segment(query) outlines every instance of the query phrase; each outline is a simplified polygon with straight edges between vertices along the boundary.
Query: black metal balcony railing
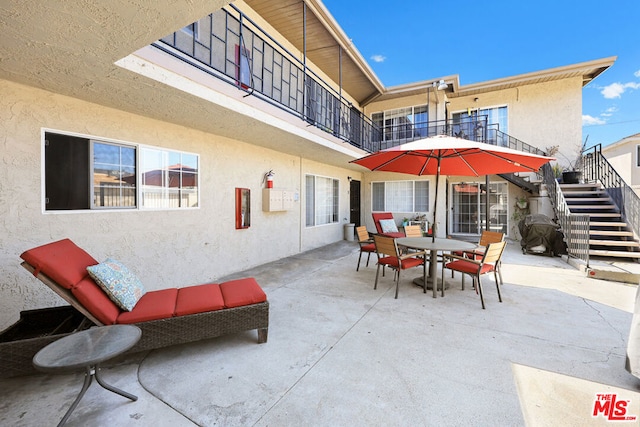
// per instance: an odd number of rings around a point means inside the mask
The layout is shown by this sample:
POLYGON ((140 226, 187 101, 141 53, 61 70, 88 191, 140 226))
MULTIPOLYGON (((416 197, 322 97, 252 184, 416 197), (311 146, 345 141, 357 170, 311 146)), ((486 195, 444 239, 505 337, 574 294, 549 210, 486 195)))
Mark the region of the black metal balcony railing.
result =
POLYGON ((554 208, 557 220, 564 235, 567 246, 567 251, 569 256, 584 261, 587 267, 589 266, 589 240, 590 218, 588 214, 571 213, 568 205, 557 181, 552 167, 548 162, 542 166, 543 177, 543 181, 546 186, 550 200, 554 208))
POLYGON ((583 170, 583 180, 593 182, 600 182, 603 186, 608 194, 615 203, 620 211, 621 215, 632 229, 636 236, 640 235, 640 198, 616 171, 602 154, 601 149, 601 143, 584 152, 581 163, 583 170))
POLYGON ((154 43, 154 46, 208 73, 224 80, 253 95, 257 96, 346 141, 368 151, 372 151, 371 141, 379 140, 379 131, 368 118, 355 108, 337 91, 324 81, 301 61, 231 4, 231 10, 222 9, 181 30, 171 34, 154 43))
POLYGON ((395 146, 422 138, 437 135, 447 135, 484 143, 506 147, 517 150, 540 155, 546 155, 543 151, 499 130, 496 125, 488 123, 488 116, 479 116, 460 119, 421 122, 384 126, 380 134, 382 139, 375 144, 377 150, 395 146))
POLYGON ((252 95, 256 96, 349 143, 368 152, 373 152, 429 136, 444 134, 536 153, 541 151, 500 131, 496 126, 487 122, 487 116, 403 124, 381 129, 343 97, 341 90, 337 90, 323 80, 301 60, 231 4, 227 7, 213 13, 191 25, 173 33, 154 43, 154 46, 207 73, 223 80, 252 95))

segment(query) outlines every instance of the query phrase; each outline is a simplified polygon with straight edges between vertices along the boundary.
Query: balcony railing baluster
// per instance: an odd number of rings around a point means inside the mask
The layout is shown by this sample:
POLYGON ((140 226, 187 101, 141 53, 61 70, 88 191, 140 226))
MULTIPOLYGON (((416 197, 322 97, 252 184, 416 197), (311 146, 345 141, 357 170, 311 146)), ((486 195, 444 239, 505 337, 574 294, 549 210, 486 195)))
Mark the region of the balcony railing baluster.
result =
POLYGON ((222 9, 195 23, 161 39, 154 46, 195 66, 289 112, 337 137, 365 150, 371 149, 372 136, 379 133, 375 125, 336 90, 306 66, 294 55, 234 6, 230 4, 231 10, 222 9))

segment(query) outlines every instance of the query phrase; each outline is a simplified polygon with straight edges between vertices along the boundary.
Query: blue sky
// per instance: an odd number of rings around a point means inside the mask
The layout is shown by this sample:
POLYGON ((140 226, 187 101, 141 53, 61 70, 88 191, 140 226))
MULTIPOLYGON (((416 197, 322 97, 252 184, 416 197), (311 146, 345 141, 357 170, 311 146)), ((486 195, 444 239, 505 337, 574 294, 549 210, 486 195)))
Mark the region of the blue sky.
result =
POLYGON ((377 0, 322 0, 325 5, 385 86, 391 86, 458 74, 463 85, 614 56, 618 58, 612 67, 583 89, 583 141, 588 138, 587 145, 608 144, 640 132, 640 0, 611 0, 607 1, 585 0, 543 0, 524 2, 509 0, 472 1, 460 0, 456 2, 423 0, 408 0, 395 6, 392 2, 377 0))

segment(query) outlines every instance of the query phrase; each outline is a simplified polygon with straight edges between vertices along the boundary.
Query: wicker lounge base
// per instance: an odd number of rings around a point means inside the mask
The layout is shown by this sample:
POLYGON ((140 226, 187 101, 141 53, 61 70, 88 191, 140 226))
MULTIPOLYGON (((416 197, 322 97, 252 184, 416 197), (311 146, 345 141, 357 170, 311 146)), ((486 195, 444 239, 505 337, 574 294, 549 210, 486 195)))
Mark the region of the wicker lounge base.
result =
MULTIPOLYGON (((39 350, 48 344, 70 333, 93 326, 104 326, 98 316, 79 301, 74 294, 74 288, 63 287, 44 272, 48 271, 55 277, 86 277, 85 265, 72 262, 69 254, 77 253, 82 250, 67 240, 43 246, 44 250, 37 248, 22 255, 24 259, 36 259, 34 263, 38 268, 25 261, 21 265, 73 306, 21 312, 21 320, 0 335, 0 378, 37 373, 32 364, 32 358, 39 350), (51 317, 55 311, 58 318, 40 321, 50 330, 43 332, 28 332, 21 338, 19 329, 25 329, 25 325, 34 323, 34 319, 25 319, 46 311, 51 317)), ((142 338, 127 354, 213 338, 223 335, 256 329, 258 344, 267 342, 269 319, 269 304, 265 294, 254 279, 249 278, 224 283, 219 286, 231 286, 229 300, 225 296, 224 307, 207 311, 200 310, 192 314, 171 315, 146 321, 142 319, 134 324, 142 330, 142 338)), ((184 288, 187 293, 189 289, 198 289, 197 285, 190 288, 184 288)), ((35 329, 42 329, 37 320, 35 329)), ((150 310, 155 310, 156 306, 152 305, 150 310)))
MULTIPOLYGON (((259 344, 267 341, 269 314, 269 303, 267 301, 259 304, 146 322, 136 324, 143 332, 141 340, 127 354, 156 349, 179 344, 183 344, 249 330, 257 329, 259 344)), ((71 306, 63 306, 22 312, 20 320, 0 334, 0 378, 7 378, 19 376, 38 374, 32 364, 32 359, 38 351, 50 343, 71 333, 94 325, 71 306)))

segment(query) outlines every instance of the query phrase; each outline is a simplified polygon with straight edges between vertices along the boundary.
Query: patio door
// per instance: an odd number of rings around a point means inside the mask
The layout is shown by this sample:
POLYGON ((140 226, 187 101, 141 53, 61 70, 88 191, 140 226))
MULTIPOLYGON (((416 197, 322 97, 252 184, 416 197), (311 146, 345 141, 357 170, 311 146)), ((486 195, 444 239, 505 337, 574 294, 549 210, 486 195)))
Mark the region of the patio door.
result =
POLYGON ((460 234, 479 235, 485 229, 487 198, 489 202, 489 230, 507 233, 507 183, 490 183, 488 195, 486 189, 486 184, 478 182, 470 183, 453 183, 451 187, 451 210, 452 214, 451 223, 452 227, 451 234, 460 234))
POLYGON ((350 222, 354 224, 357 227, 361 225, 361 182, 353 179, 350 182, 350 222))

